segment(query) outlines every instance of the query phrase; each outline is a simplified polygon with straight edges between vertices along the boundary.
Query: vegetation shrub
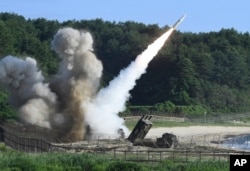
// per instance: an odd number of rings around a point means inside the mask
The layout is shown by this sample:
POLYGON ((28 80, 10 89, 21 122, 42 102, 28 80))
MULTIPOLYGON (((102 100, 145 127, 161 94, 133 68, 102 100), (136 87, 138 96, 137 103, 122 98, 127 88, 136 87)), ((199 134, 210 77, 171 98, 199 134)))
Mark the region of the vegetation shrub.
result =
POLYGON ((110 163, 108 167, 107 166, 107 171, 144 171, 144 167, 142 165, 132 162, 134 163, 130 162, 119 161, 115 162, 110 163))
POLYGON ((7 166, 8 168, 12 168, 17 169, 21 171, 32 171, 36 170, 37 166, 37 164, 27 156, 20 153, 17 153, 15 156, 13 155, 9 158, 7 166))

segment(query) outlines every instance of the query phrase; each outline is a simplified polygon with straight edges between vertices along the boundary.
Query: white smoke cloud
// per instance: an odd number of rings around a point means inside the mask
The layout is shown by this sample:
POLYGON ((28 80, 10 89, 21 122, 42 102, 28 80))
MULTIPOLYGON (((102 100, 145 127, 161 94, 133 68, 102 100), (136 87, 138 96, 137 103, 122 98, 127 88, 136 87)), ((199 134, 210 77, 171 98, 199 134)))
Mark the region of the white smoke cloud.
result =
POLYGON ((20 118, 23 122, 38 126, 47 128, 51 128, 50 119, 50 115, 49 111, 51 111, 50 107, 43 99, 39 98, 33 99, 28 100, 26 104, 22 106, 19 110, 20 114, 20 118))
POLYGON ((31 88, 32 87, 37 83, 42 82, 44 79, 41 73, 37 68, 35 60, 29 57, 28 57, 23 60, 24 59, 19 59, 12 56, 8 56, 6 57, 0 61, 0 71, 1 69, 0 80, 1 84, 7 87, 11 90, 12 99, 13 103, 18 103, 15 105, 20 105, 26 101, 30 98, 35 95, 31 88))
POLYGON ((86 119, 89 124, 93 130, 94 134, 98 134, 100 136, 108 134, 109 135, 116 135, 117 138, 119 135, 117 132, 118 129, 122 128, 127 136, 129 131, 124 124, 123 119, 116 114, 125 110, 125 105, 130 96, 129 91, 133 89, 136 84, 136 80, 140 78, 142 74, 146 72, 147 67, 149 63, 157 54, 173 31, 173 29, 171 28, 154 42, 148 46, 146 50, 137 56, 136 60, 131 63, 128 67, 120 71, 119 75, 111 81, 107 87, 100 90, 96 96, 91 102, 90 104, 83 104, 83 108, 86 108, 86 119))
POLYGON ((56 103, 56 95, 49 90, 48 85, 43 83, 44 78, 39 70, 38 70, 35 59, 28 57, 24 59, 19 59, 15 57, 11 56, 7 56, 0 61, 0 83, 4 86, 9 89, 10 95, 10 103, 20 110, 20 117, 25 123, 38 125, 39 126, 50 128, 49 117, 52 113, 49 112, 54 110, 53 109, 56 103))

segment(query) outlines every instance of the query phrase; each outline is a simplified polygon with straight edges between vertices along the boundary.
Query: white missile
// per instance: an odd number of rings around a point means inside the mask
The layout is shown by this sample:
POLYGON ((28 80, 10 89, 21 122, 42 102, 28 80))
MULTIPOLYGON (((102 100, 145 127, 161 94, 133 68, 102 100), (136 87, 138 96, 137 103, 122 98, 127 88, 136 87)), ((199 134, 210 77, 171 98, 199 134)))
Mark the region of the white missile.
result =
POLYGON ((185 19, 186 15, 185 13, 173 26, 173 27, 175 30, 184 19, 185 19))

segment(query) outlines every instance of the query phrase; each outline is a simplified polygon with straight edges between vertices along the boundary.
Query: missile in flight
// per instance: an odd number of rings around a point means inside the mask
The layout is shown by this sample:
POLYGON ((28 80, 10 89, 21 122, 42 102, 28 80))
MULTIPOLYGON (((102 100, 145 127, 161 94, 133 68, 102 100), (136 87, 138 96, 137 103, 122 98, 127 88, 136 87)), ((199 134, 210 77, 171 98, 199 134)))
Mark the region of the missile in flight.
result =
POLYGON ((174 29, 176 29, 185 18, 186 16, 186 14, 185 14, 178 20, 177 21, 173 26, 174 29))

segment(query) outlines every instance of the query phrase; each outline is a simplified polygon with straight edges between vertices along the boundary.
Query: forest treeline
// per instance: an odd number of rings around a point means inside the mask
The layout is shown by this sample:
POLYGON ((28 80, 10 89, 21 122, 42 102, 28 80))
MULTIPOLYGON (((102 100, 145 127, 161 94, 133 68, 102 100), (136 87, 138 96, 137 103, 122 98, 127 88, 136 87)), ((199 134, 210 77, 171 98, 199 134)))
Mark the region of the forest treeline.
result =
MULTIPOLYGON (((205 112, 218 112, 222 113, 243 112, 250 111, 250 37, 249 32, 242 33, 232 28, 228 29, 222 29, 217 32, 199 33, 183 32, 175 31, 164 47, 157 56, 150 64, 146 73, 137 81, 137 85, 131 92, 132 96, 128 102, 128 106, 151 106, 150 109, 156 110, 169 113, 193 113, 202 114, 205 112)), ((156 24, 148 25, 131 21, 125 22, 111 22, 100 19, 90 20, 71 20, 63 22, 41 18, 37 19, 26 19, 19 15, 8 13, 0 13, 0 59, 8 55, 23 57, 29 56, 36 59, 40 68, 47 79, 57 72, 59 57, 51 49, 51 40, 59 28, 66 27, 72 27, 77 29, 90 31, 94 39, 94 50, 97 56, 103 63, 104 69, 102 81, 102 86, 104 86, 119 73, 120 70, 124 68, 156 38, 168 29, 168 26, 161 28, 156 24)), ((0 116, 16 114, 8 104, 8 93, 1 87, 0 96, 0 116)))

